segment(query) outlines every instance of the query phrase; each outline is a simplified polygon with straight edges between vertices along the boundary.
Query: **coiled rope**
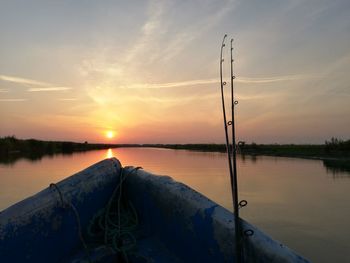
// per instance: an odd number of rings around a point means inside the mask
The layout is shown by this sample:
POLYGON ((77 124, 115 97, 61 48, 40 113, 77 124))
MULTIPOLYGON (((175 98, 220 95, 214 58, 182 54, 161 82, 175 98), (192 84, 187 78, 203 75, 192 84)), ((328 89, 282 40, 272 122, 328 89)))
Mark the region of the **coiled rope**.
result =
MULTIPOLYGON (((89 244, 96 246, 97 245, 103 245, 111 249, 120 256, 125 262, 129 262, 128 255, 133 253, 133 251, 136 247, 136 238, 134 233, 138 225, 138 217, 135 209, 131 202, 125 198, 125 191, 123 185, 127 176, 132 173, 143 167, 135 167, 125 174, 125 168, 122 168, 120 174, 119 181, 108 202, 106 207, 97 212, 93 217, 88 226, 87 231, 89 244)), ((51 183, 49 188, 55 188, 59 194, 61 204, 63 208, 70 208, 74 213, 77 222, 79 238, 84 248, 89 263, 92 263, 90 250, 83 236, 80 217, 78 211, 74 205, 65 199, 57 184, 51 183)))
POLYGON ((89 238, 95 243, 100 244, 112 249, 113 251, 122 256, 125 262, 129 262, 128 258, 128 254, 132 253, 136 246, 136 238, 134 233, 138 225, 138 217, 135 209, 131 202, 125 198, 124 182, 128 175, 141 168, 142 167, 137 167, 130 170, 127 174, 123 168, 120 174, 119 181, 112 195, 105 208, 96 213, 92 220, 91 220, 87 230, 89 238))

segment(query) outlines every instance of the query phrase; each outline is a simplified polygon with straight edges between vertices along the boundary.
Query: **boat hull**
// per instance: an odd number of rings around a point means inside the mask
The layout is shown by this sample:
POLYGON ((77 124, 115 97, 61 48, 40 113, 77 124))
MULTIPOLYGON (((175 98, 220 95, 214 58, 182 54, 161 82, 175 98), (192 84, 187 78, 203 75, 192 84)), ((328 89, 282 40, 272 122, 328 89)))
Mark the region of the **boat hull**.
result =
POLYGON ((121 167, 120 163, 115 159, 109 159, 98 163, 58 183, 57 186, 64 199, 63 203, 56 187, 49 187, 33 196, 26 199, 6 209, 0 213, 0 262, 61 262, 71 254, 81 247, 78 222, 73 210, 66 206, 67 202, 73 204, 78 212, 81 229, 85 230, 94 213, 102 207, 106 205, 114 189, 117 182, 121 167))
MULTIPOLYGON (((128 197, 135 206, 140 215, 140 221, 152 236, 156 236, 175 254, 184 262, 234 262, 235 254, 234 237, 235 229, 233 214, 226 209, 185 185, 175 181, 167 176, 157 176, 142 170, 133 171, 132 168, 125 168, 132 173, 127 181, 128 197)), ((255 234, 248 236, 244 236, 243 243, 244 262, 309 262, 287 247, 271 238, 249 223, 241 219, 242 231, 249 230, 255 234)))
MULTIPOLYGON (((137 248, 130 256, 131 262, 146 262, 145 258, 155 262, 234 262, 235 254, 234 247, 234 218, 232 213, 189 187, 166 176, 157 176, 142 170, 126 167, 122 171, 126 177, 124 187, 126 191, 126 196, 136 209, 140 222, 135 235, 137 239, 137 248)), ((106 206, 119 180, 122 169, 119 160, 112 158, 100 162, 8 208, 0 213, 0 262, 86 262, 87 257, 84 247, 84 239, 89 222, 98 211, 106 206)), ((243 239, 243 248, 244 262, 309 262, 293 251, 272 239, 255 227, 245 221, 241 220, 243 230, 252 230, 254 234, 243 239)), ((91 256, 94 262, 109 262, 118 258, 117 254, 100 248, 92 250, 91 256)))

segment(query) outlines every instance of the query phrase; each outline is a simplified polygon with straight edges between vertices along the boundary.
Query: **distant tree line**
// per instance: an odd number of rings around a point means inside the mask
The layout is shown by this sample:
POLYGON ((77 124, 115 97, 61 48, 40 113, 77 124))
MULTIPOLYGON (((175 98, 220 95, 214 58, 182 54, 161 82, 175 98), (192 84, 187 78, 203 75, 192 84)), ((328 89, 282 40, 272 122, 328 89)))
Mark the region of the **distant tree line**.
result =
MULTIPOLYGON (((328 157, 350 157, 350 140, 343 141, 343 140, 335 138, 331 138, 330 141, 325 141, 325 144, 258 144, 254 142, 250 144, 240 141, 237 145, 237 152, 242 154, 261 155, 266 155, 300 157, 321 157, 319 158, 328 157)), ((226 144, 142 144, 137 147, 153 147, 162 148, 177 149, 212 152, 226 152, 226 144)))
POLYGON ((226 145, 222 144, 143 144, 138 146, 145 147, 164 148, 170 149, 187 150, 199 151, 210 152, 225 152, 226 150, 226 145))
POLYGON ((239 147, 240 152, 244 154, 257 154, 266 155, 285 156, 308 157, 350 157, 350 140, 343 141, 343 140, 332 137, 330 141, 325 141, 325 144, 316 145, 308 144, 258 144, 254 143, 248 144, 243 143, 239 147))
POLYGON ((325 141, 325 150, 326 152, 339 151, 350 151, 350 140, 343 141, 343 140, 336 138, 332 137, 330 141, 325 141))
MULTIPOLYGON (((59 153, 70 154, 74 152, 121 147, 150 147, 199 151, 212 152, 226 152, 226 144, 91 144, 87 142, 81 143, 65 141, 44 141, 33 139, 18 139, 14 136, 7 136, 5 137, 0 137, 0 162, 11 162, 15 159, 22 157, 28 158, 33 160, 38 159, 45 155, 51 155, 59 153)), ((337 158, 350 158, 350 140, 343 140, 336 138, 332 138, 323 144, 317 145, 306 144, 302 145, 298 144, 263 144, 239 142, 237 146, 238 153, 252 155, 291 156, 289 157, 322 158, 334 157, 337 158)))
POLYGON ((15 154, 27 155, 31 155, 35 156, 40 155, 60 153, 72 153, 78 151, 84 151, 98 149, 104 149, 108 148, 113 147, 113 145, 107 144, 90 144, 87 142, 81 143, 65 141, 45 141, 33 139, 18 139, 14 136, 7 136, 5 137, 0 137, 0 155, 3 156, 15 154))

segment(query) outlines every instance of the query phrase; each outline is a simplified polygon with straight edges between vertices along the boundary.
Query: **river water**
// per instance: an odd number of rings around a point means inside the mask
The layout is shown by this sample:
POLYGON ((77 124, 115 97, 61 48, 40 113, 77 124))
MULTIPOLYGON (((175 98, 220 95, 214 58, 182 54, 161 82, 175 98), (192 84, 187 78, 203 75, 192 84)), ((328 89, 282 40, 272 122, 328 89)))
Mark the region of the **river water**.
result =
MULTIPOLYGON (((324 166, 322 161, 292 158, 272 157, 260 157, 238 156, 238 182, 240 199, 248 200, 248 206, 240 210, 241 217, 252 223, 271 236, 314 262, 350 262, 350 172, 328 169, 324 166)), ((57 182, 64 178, 85 168, 100 160, 114 156, 118 158, 124 166, 142 166, 145 170, 158 174, 167 175, 190 186, 231 211, 232 206, 226 155, 221 153, 212 153, 150 148, 115 148, 117 149, 101 150, 47 157, 34 161, 20 159, 11 164, 0 164, 0 211, 14 203, 37 192, 46 187, 52 182, 57 182)))

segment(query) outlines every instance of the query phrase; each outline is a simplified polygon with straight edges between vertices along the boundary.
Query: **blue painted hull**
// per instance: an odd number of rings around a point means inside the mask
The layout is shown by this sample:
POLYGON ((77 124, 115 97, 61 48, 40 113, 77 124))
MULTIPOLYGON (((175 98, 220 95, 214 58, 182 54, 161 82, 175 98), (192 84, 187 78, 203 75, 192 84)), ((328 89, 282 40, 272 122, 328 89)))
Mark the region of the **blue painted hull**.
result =
MULTIPOLYGON (((96 213, 106 206, 120 178, 121 168, 120 162, 113 158, 98 163, 60 182, 55 186, 44 190, 8 208, 0 213, 0 262, 88 262, 88 257, 94 262, 113 262, 120 261, 118 254, 102 246, 89 247, 90 255, 86 254, 82 240, 87 235, 86 229, 96 213), (69 203, 73 207, 67 207, 69 203)), ((137 239, 137 247, 130 257, 130 262, 234 262, 234 225, 232 213, 183 184, 176 182, 168 177, 153 175, 142 170, 135 170, 130 167, 124 169, 124 173, 128 174, 124 186, 127 190, 127 198, 134 206, 139 218, 139 223, 136 235, 137 239)), ((273 240, 253 226, 242 220, 242 228, 254 230, 254 235, 244 238, 244 256, 245 262, 309 262, 281 244, 273 240)))

